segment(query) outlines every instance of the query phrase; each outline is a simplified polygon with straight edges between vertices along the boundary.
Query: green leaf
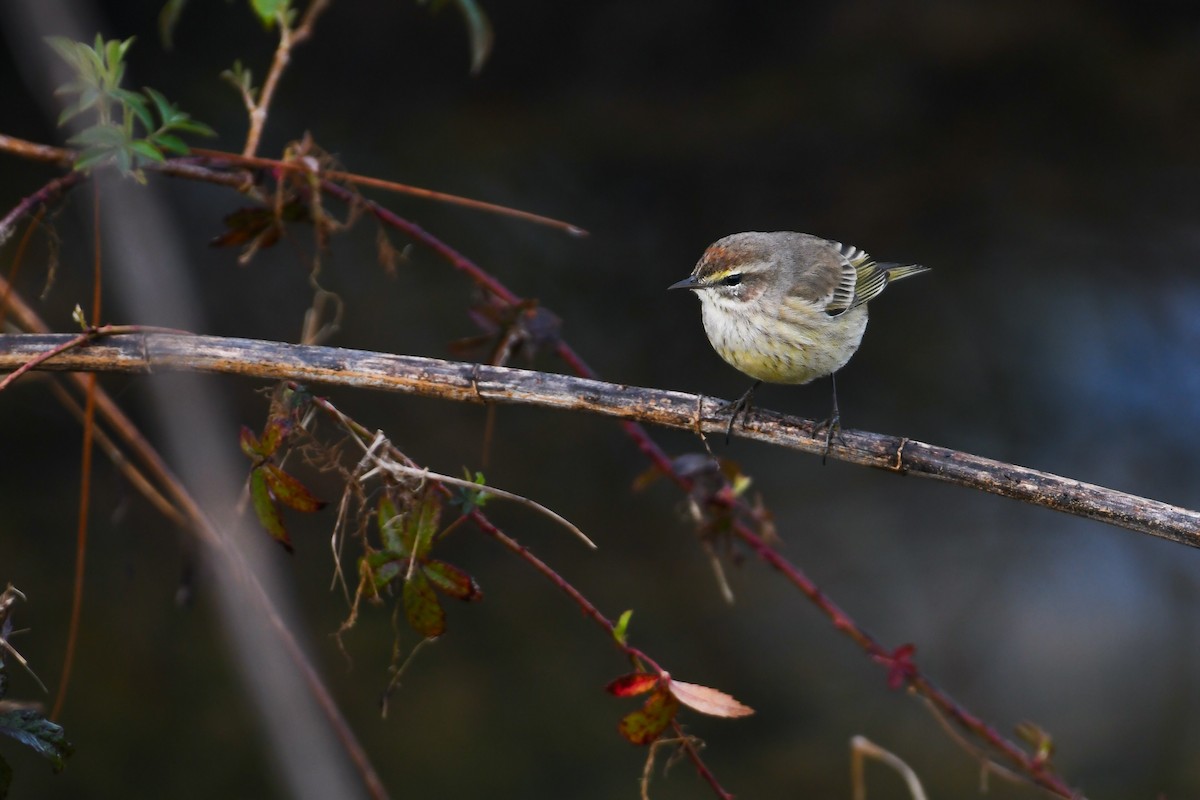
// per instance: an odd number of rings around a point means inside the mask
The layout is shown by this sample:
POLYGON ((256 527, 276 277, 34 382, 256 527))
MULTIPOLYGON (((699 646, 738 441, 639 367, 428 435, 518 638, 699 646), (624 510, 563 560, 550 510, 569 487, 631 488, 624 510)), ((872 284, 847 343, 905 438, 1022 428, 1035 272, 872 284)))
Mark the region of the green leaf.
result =
POLYGON ((254 510, 259 521, 269 534, 289 552, 293 552, 293 547, 278 509, 271 496, 267 483, 265 472, 260 466, 251 471, 250 478, 250 493, 254 510))
POLYGON ((170 134, 161 133, 150 136, 150 141, 159 148, 164 151, 179 155, 186 155, 190 152, 190 148, 179 138, 170 134))
POLYGON ((92 149, 81 152, 73 164, 73 170, 80 172, 86 172, 94 167, 112 160, 113 155, 111 150, 106 150, 92 149))
POLYGON ((121 103, 128 113, 132 113, 142 125, 145 131, 151 132, 157 129, 145 99, 140 94, 116 87, 109 93, 111 97, 121 103))
MULTIPOLYGON (((493 496, 484 490, 467 489, 459 487, 451 501, 451 505, 459 509, 462 514, 466 515, 479 508, 484 507, 493 496)), ((481 486, 485 486, 486 482, 482 472, 477 471, 473 478, 469 470, 464 468, 464 474, 467 479, 481 486)))
POLYGON ((220 73, 220 77, 228 82, 238 89, 252 95, 256 95, 256 90, 253 85, 252 76, 252 71, 244 66, 239 60, 235 60, 234 64, 231 68, 220 73))
POLYGON ((153 162, 164 162, 165 158, 159 149, 147 140, 141 139, 129 142, 129 148, 133 153, 153 162))
POLYGON ((627 641, 627 631, 634 610, 630 609, 623 612, 618 619, 613 632, 614 639, 621 645, 625 645, 627 641))
POLYGON ((399 557, 395 554, 384 551, 378 551, 367 556, 367 562, 372 568, 372 578, 375 589, 382 590, 393 580, 403 574, 407 573, 408 559, 399 557))
MULTIPOLYGON (((130 45, 132 44, 135 38, 131 37, 123 42, 114 39, 107 42, 104 47, 104 60, 110 70, 123 62, 123 58, 130 45)), ((101 41, 98 35, 96 50, 99 52, 101 41)))
POLYGON ((173 49, 173 34, 185 4, 187 0, 167 0, 159 15, 159 27, 160 39, 165 50, 173 49))
POLYGON ((179 113, 165 97, 159 92, 149 87, 144 87, 143 91, 147 97, 149 97, 154 104, 159 117, 164 123, 168 123, 179 113))
POLYGON ((422 572, 417 569, 404 584, 403 593, 403 601, 406 617, 411 627, 426 638, 434 638, 444 633, 446 625, 444 612, 431 585, 422 572))
POLYGON ((670 724, 679 708, 679 702, 671 695, 662 691, 658 691, 651 695, 642 708, 627 715, 620 722, 618 728, 622 736, 633 744, 646 745, 654 741, 670 724))
POLYGON ((411 553, 418 561, 427 557, 431 549, 434 536, 438 532, 441 507, 439 499, 430 491, 426 491, 422 499, 414 520, 415 533, 412 539, 412 548, 411 553))
POLYGON ((46 719, 43 713, 36 708, 23 706, 4 701, 0 706, 0 732, 26 745, 42 756, 50 761, 55 772, 61 771, 65 765, 65 759, 71 755, 73 748, 66 739, 62 727, 46 719))
POLYGON ((403 521, 399 516, 395 506, 390 497, 386 493, 380 496, 377 512, 377 520, 381 541, 386 551, 406 556, 410 553, 410 549, 406 547, 400 532, 403 521))
POLYGON ((294 510, 309 513, 318 511, 327 504, 317 498, 298 480, 273 463, 265 463, 259 468, 264 474, 267 485, 274 497, 282 504, 294 510))
POLYGON ((252 9, 258 16, 260 20, 265 26, 269 28, 275 23, 277 15, 280 11, 286 11, 289 5, 288 0, 251 0, 251 5, 252 9))
POLYGON ((179 112, 168 127, 172 130, 210 137, 213 137, 217 135, 216 131, 205 123, 193 120, 186 113, 179 112))
POLYGON ((124 147, 128 141, 124 132, 119 126, 112 124, 96 124, 82 131, 68 140, 69 144, 85 147, 103 147, 115 150, 124 147))
POLYGON ((106 73, 104 54, 105 50, 104 41, 99 33, 97 33, 93 46, 89 47, 79 42, 77 48, 82 60, 84 71, 89 73, 101 82, 106 73))
POLYGON ((426 576, 434 587, 449 596, 466 601, 476 601, 482 599, 483 594, 479 586, 469 574, 462 570, 440 560, 432 559, 423 563, 422 568, 426 576))
POLYGON ((80 46, 86 49, 86 45, 82 45, 66 37, 58 36, 49 36, 44 39, 64 61, 78 72, 82 71, 83 61, 79 50, 80 46))

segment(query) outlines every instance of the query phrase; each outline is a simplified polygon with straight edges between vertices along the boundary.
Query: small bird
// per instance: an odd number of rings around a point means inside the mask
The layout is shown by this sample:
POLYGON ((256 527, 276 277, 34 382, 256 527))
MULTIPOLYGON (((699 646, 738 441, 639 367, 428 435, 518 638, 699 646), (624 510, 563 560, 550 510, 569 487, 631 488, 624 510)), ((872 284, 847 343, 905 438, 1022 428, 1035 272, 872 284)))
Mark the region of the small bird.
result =
MULTIPOLYGON (((868 321, 867 303, 881 293, 890 282, 928 271, 926 267, 915 264, 876 263, 860 248, 798 232, 743 232, 724 237, 709 246, 689 277, 667 288, 695 290, 701 302, 703 324, 712 347, 727 362, 756 381, 747 392, 725 408, 732 411, 726 434, 727 441, 738 416, 750 410, 752 395, 761 383, 803 384, 825 376, 832 376, 848 362, 860 345, 868 321)), ((826 428, 826 454, 840 420, 834 379, 832 414, 820 427, 826 428)))

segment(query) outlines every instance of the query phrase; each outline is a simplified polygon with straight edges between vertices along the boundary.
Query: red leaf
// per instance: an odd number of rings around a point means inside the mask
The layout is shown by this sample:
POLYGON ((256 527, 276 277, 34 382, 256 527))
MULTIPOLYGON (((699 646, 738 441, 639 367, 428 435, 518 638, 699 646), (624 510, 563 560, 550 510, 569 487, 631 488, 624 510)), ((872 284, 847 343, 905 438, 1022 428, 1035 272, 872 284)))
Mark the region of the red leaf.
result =
POLYGON ((744 717, 754 713, 753 709, 741 703, 726 693, 701 685, 668 679, 668 688, 672 695, 682 704, 698 712, 712 716, 728 718, 744 717))
POLYGON ((423 563, 422 568, 426 576, 435 588, 452 597, 466 601, 474 601, 482 599, 482 590, 471 576, 458 568, 444 562, 434 559, 423 563))
POLYGON ((293 548, 279 512, 268 488, 266 474, 262 466, 252 469, 250 476, 250 493, 253 505, 257 518, 270 535, 292 553, 293 548))
POLYGON ((621 735, 633 744, 643 745, 650 744, 669 726, 678 710, 679 704, 675 697, 666 692, 657 691, 648 698, 643 708, 626 715, 620 722, 618 728, 621 735))
POLYGON ((403 602, 407 619, 411 627, 426 638, 434 638, 444 633, 446 627, 445 614, 430 583, 421 571, 417 569, 404 584, 403 593, 403 602))
POLYGON ((654 689, 660 680, 657 675, 639 672, 625 675, 614 680, 605 687, 606 691, 618 697, 634 696, 654 689))
POLYGON ((267 463, 260 468, 265 472, 267 484, 275 498, 280 502, 292 509, 303 512, 314 512, 324 507, 326 503, 318 499, 298 480, 285 472, 275 464, 267 463))

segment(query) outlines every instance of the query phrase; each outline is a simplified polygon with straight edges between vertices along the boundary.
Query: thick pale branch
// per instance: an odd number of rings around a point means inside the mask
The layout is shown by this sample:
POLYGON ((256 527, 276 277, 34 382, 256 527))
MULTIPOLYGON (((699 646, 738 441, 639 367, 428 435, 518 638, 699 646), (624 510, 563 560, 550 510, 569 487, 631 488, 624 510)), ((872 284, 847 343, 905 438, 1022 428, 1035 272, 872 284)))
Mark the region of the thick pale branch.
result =
MULTIPOLYGON (((394 391, 475 403, 525 404, 588 412, 723 435, 727 422, 720 400, 696 395, 621 385, 556 374, 382 353, 231 338, 156 334, 112 336, 62 353, 40 365, 39 369, 118 372, 199 371, 394 391)), ((931 477, 1200 548, 1200 512, 1066 478, 909 439, 846 429, 828 452, 831 457, 899 473, 931 477)), ((818 454, 825 450, 824 436, 811 436, 812 421, 756 409, 736 431, 741 436, 818 454)), ((0 335, 0 371, 14 370, 24 362, 71 339, 66 335, 0 335)))

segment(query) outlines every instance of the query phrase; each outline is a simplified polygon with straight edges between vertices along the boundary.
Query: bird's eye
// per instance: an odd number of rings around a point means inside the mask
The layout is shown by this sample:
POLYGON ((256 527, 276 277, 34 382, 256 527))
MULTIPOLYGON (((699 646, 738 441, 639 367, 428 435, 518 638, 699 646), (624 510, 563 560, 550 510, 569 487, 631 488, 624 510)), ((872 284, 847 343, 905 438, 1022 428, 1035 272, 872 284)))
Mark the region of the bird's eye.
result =
POLYGON ((724 286, 730 286, 730 287, 739 285, 742 281, 742 274, 738 273, 734 273, 725 277, 726 278, 721 279, 720 284, 724 286))

